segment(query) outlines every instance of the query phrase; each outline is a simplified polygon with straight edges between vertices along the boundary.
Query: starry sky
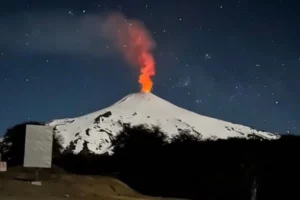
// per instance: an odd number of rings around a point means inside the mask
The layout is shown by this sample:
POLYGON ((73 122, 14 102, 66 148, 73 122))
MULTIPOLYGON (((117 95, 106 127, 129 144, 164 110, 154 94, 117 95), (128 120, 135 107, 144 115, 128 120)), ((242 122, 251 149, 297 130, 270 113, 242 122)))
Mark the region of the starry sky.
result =
POLYGON ((9 127, 25 121, 46 121, 59 118, 75 117, 99 110, 114 103, 130 93, 139 92, 140 88, 138 81, 139 71, 127 63, 120 54, 111 46, 111 42, 104 39, 98 31, 102 17, 112 12, 121 12, 127 17, 142 21, 148 29, 156 43, 154 54, 156 61, 156 74, 152 93, 179 106, 201 114, 253 127, 262 130, 279 133, 300 133, 300 97, 299 93, 300 81, 300 52, 299 1, 262 0, 201 0, 197 1, 187 0, 166 1, 150 0, 84 0, 53 0, 49 1, 27 0, 11 0, 1 4, 0 13, 0 135, 9 127))

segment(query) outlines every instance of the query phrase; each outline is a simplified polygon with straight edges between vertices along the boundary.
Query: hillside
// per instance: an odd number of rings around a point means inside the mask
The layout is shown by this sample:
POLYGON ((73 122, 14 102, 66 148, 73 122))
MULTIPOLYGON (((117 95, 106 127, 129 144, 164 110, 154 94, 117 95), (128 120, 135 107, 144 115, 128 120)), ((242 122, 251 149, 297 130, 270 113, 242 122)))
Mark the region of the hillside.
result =
POLYGON ((129 95, 112 105, 103 109, 80 117, 55 120, 51 121, 47 125, 54 127, 55 133, 62 136, 63 140, 63 147, 67 149, 68 145, 74 153, 79 153, 85 148, 96 154, 111 153, 111 143, 112 137, 116 136, 121 131, 124 124, 136 125, 145 124, 149 126, 159 126, 170 138, 183 130, 187 130, 203 139, 224 139, 233 137, 246 138, 250 138, 254 136, 266 139, 275 139, 280 136, 271 133, 259 131, 246 126, 231 123, 198 114, 176 106, 169 102, 158 97, 151 93, 135 93, 129 95))
POLYGON ((72 199, 99 200, 113 200, 122 199, 150 200, 154 199, 158 200, 163 198, 156 198, 143 195, 135 191, 122 182, 116 179, 107 177, 95 176, 83 176, 68 174, 60 174, 58 177, 57 174, 53 174, 45 180, 44 178, 42 181, 42 186, 31 185, 29 181, 16 180, 15 177, 18 177, 23 174, 16 172, 12 168, 9 173, 0 174, 0 199, 7 200, 21 200, 43 199, 49 200, 72 199))

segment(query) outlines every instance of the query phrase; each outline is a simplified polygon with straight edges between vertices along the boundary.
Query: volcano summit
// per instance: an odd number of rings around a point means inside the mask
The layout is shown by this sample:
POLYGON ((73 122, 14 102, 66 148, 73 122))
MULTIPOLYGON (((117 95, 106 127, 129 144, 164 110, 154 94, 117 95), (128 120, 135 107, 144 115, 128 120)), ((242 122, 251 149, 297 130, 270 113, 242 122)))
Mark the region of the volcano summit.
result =
POLYGON ((170 137, 177 134, 183 130, 188 130, 193 134, 199 135, 203 139, 224 139, 232 137, 249 138, 252 136, 257 136, 266 139, 275 139, 280 137, 274 134, 260 131, 244 126, 200 115, 176 106, 169 102, 158 97, 151 93, 145 93, 141 92, 128 95, 109 107, 80 117, 55 120, 51 121, 46 125, 54 127, 55 133, 62 136, 63 140, 63 147, 66 148, 71 144, 74 153, 80 153, 85 145, 91 152, 96 154, 111 153, 111 139, 121 131, 124 124, 137 125, 145 124, 151 127, 152 125, 157 126, 170 137))

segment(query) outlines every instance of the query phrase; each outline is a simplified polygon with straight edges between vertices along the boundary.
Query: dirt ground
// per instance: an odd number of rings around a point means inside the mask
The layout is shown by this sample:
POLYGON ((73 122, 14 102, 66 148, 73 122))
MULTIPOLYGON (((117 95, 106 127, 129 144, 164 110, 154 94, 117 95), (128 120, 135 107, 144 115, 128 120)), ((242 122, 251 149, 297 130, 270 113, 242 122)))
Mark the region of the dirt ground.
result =
POLYGON ((34 173, 25 173, 15 172, 13 170, 10 172, 0 173, 0 200, 36 200, 40 199, 47 200, 73 199, 96 200, 127 200, 131 199, 142 200, 164 199, 162 198, 156 198, 143 195, 135 191, 122 182, 114 178, 97 176, 83 176, 67 174, 51 174, 46 177, 41 178, 42 185, 40 186, 32 185, 30 179, 36 179, 34 173))

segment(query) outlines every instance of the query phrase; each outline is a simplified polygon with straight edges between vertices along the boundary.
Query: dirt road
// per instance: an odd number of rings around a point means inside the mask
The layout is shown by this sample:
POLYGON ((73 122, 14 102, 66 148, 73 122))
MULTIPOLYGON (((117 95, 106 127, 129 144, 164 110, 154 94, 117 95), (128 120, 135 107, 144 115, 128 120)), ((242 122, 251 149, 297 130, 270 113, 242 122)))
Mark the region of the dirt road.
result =
POLYGON ((32 185, 30 181, 15 180, 15 175, 0 176, 0 199, 3 200, 56 200, 67 199, 74 200, 72 199, 81 200, 126 200, 156 200, 160 199, 167 200, 174 200, 172 199, 167 199, 151 197, 143 195, 135 191, 122 182, 114 178, 97 176, 83 176, 67 174, 62 174, 58 176, 57 175, 48 177, 47 180, 43 180, 41 186, 32 185))

